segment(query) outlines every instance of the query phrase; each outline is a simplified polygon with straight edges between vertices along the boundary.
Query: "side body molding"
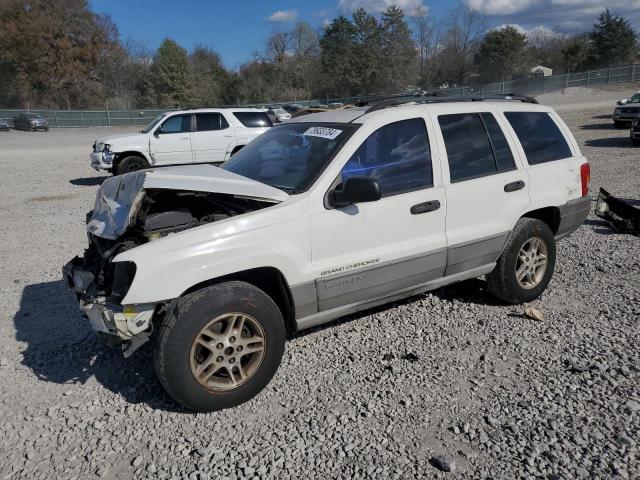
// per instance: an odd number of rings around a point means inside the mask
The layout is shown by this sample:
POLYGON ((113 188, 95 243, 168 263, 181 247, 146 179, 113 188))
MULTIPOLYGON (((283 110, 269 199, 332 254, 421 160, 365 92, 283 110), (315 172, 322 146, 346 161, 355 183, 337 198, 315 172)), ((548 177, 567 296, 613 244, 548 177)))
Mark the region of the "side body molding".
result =
POLYGON ((482 275, 491 271, 506 242, 509 232, 499 234, 433 251, 422 255, 402 259, 348 272, 319 278, 312 282, 291 286, 291 291, 295 307, 295 316, 300 329, 319 324, 319 315, 327 321, 337 317, 329 312, 345 311, 346 306, 350 312, 359 305, 366 309, 373 299, 402 298, 404 291, 408 295, 417 293, 416 287, 422 286, 418 291, 424 291, 456 281, 482 275), (307 320, 314 317, 318 318, 311 323, 307 320))

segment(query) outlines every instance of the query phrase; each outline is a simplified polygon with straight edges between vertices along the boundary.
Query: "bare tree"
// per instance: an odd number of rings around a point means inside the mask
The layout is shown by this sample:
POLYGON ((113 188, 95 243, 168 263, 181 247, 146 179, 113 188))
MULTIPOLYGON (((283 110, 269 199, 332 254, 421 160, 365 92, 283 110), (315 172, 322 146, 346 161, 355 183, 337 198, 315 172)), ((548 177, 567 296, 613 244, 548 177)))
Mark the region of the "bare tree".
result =
POLYGON ((267 54, 269 59, 273 62, 277 64, 283 63, 289 54, 292 43, 292 37, 290 32, 284 31, 273 31, 270 36, 267 42, 267 54))
POLYGON ((486 17, 478 11, 465 6, 460 6, 454 10, 444 24, 443 49, 449 61, 449 68, 451 80, 459 85, 463 85, 469 75, 473 60, 474 53, 478 46, 487 29, 487 21, 486 17))
POLYGON ((431 87, 441 72, 441 59, 438 54, 441 48, 441 26, 435 23, 428 17, 426 7, 417 7, 412 19, 414 26, 414 32, 416 47, 418 51, 419 75, 420 83, 425 87, 431 87))

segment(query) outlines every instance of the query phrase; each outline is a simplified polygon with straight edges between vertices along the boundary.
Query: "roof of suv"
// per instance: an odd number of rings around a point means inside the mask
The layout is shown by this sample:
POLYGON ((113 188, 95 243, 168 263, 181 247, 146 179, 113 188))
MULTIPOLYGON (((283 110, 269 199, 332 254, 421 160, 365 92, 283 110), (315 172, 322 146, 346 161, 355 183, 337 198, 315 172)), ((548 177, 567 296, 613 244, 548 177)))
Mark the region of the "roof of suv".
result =
POLYGON ((263 108, 247 107, 212 107, 210 108, 199 108, 195 109, 175 110, 169 110, 165 113, 178 114, 201 113, 213 113, 221 111, 244 112, 266 112, 267 109, 263 108))
POLYGON ((540 105, 534 100, 527 97, 517 98, 510 98, 506 95, 504 99, 494 98, 454 98, 430 102, 417 99, 388 104, 376 103, 367 106, 309 114, 291 119, 287 123, 293 122, 364 123, 374 117, 399 109, 415 112, 416 109, 427 108, 435 113, 441 114, 450 111, 458 113, 462 111, 478 111, 488 107, 493 109, 504 110, 552 111, 549 107, 540 105))

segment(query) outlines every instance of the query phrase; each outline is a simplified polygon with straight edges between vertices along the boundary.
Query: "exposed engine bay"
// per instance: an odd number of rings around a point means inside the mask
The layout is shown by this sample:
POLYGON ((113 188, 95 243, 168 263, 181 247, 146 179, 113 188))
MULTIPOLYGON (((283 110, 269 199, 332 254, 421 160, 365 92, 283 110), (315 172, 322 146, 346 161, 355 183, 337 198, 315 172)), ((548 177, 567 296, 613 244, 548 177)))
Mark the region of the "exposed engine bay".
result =
MULTIPOLYGON (((110 303, 120 303, 135 273, 135 265, 128 262, 111 263, 111 259, 122 252, 175 233, 257 210, 273 205, 274 203, 227 194, 159 189, 145 189, 127 229, 115 240, 102 237, 88 231, 89 246, 85 251, 84 258, 77 257, 86 271, 82 285, 87 287, 79 293, 86 299, 94 299, 102 296, 110 303)), ((88 226, 94 219, 94 211, 87 213, 88 226)))

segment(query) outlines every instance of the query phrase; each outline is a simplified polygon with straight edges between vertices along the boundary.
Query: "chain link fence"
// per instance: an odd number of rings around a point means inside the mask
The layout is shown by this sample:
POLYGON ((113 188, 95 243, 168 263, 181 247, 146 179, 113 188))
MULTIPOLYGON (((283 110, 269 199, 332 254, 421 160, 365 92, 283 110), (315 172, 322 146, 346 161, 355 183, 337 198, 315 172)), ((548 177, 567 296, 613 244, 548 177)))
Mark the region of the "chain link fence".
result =
MULTIPOLYGON (((526 95, 539 95, 572 87, 585 87, 636 82, 640 82, 640 65, 630 65, 582 72, 522 79, 475 86, 468 86, 438 89, 437 94, 447 96, 487 96, 514 93, 526 95)), ((30 113, 40 114, 47 119, 51 128, 62 127, 100 127, 123 126, 140 126, 145 125, 158 115, 166 110, 152 109, 154 110, 94 110, 88 111, 72 110, 27 110, 30 113)), ((273 102, 268 105, 284 105, 294 103, 306 106, 341 104, 349 104, 376 98, 381 95, 341 97, 285 102, 273 102)), ((14 109, 0 109, 0 120, 7 120, 11 126, 13 117, 26 110, 14 109)), ((265 104, 249 104, 248 106, 260 106, 265 104)), ((408 95, 407 91, 396 95, 408 95)))
POLYGON ((13 127, 13 118, 23 112, 38 114, 46 118, 51 128, 62 127, 101 127, 124 126, 143 126, 149 123, 160 113, 168 110, 81 110, 50 110, 0 109, 0 120, 5 120, 13 127))

